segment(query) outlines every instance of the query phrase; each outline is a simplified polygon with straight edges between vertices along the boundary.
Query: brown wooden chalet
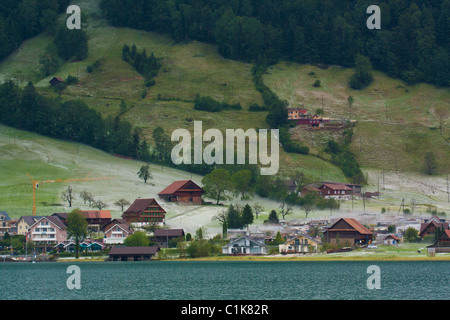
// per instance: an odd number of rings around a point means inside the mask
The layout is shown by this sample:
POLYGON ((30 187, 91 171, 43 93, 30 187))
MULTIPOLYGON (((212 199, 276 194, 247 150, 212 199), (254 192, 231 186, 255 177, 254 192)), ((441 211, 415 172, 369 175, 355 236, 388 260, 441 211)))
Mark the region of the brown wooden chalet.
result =
POLYGON ((152 198, 148 199, 136 199, 126 211, 122 214, 122 218, 128 223, 150 223, 148 222, 164 223, 166 211, 161 207, 155 199, 152 198))
POLYGON ((444 230, 437 241, 432 245, 427 247, 427 251, 430 253, 437 253, 450 252, 450 230, 444 230))
POLYGON ((62 78, 58 77, 53 77, 49 82, 51 86, 56 86, 64 82, 64 80, 62 78))
POLYGON ((424 221, 421 225, 419 236, 420 237, 422 238, 428 235, 434 235, 435 233, 436 228, 442 229, 443 227, 443 230, 449 230, 449 223, 447 223, 445 219, 441 219, 437 216, 433 216, 433 217, 424 221))
POLYGON ((329 228, 324 232, 324 241, 333 244, 353 246, 354 245, 363 245, 371 243, 373 238, 373 233, 361 224, 360 222, 353 218, 341 218, 336 222, 329 228))
POLYGON ((319 187, 320 193, 323 197, 327 198, 344 199, 351 199, 353 192, 352 188, 349 187, 344 184, 336 184, 324 183, 319 187))
POLYGON ((204 191, 203 189, 191 180, 183 180, 181 181, 176 181, 163 190, 158 194, 160 198, 166 201, 171 202, 188 203, 197 204, 201 204, 204 191))

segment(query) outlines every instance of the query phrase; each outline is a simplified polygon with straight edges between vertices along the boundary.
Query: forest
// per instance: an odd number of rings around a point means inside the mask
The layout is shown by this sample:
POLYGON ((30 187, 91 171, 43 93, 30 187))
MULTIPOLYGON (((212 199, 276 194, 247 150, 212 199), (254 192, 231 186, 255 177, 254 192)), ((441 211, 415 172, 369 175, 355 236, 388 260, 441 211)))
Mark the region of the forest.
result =
POLYGON ((249 62, 264 59, 271 65, 282 59, 302 63, 337 65, 353 68, 357 54, 368 58, 374 69, 382 71, 392 77, 399 78, 410 84, 424 81, 439 86, 450 86, 450 37, 448 37, 450 9, 450 0, 428 0, 420 1, 398 0, 387 0, 377 3, 381 10, 381 30, 369 30, 365 24, 369 16, 366 11, 373 1, 356 0, 205 0, 102 0, 101 7, 105 16, 112 25, 119 27, 127 27, 170 34, 174 40, 180 42, 194 40, 215 44, 222 57, 249 62))

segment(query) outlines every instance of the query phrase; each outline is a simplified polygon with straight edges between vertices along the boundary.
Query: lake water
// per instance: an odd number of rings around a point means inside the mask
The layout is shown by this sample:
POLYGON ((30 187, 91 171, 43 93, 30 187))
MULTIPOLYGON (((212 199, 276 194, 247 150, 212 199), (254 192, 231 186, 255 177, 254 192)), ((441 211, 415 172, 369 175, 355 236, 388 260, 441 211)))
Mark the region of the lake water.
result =
POLYGON ((209 262, 152 261, 148 262, 82 262, 72 263, 60 262, 38 263, 0 263, 0 300, 7 300, 165 300, 355 300, 368 300, 372 299, 391 300, 446 300, 450 299, 450 262, 443 261, 429 262, 258 262, 209 262), (77 265, 80 269, 80 289, 68 290, 67 281, 71 274, 67 273, 69 265, 77 265), (379 267, 380 281, 380 289, 368 289, 367 280, 372 274, 366 271, 371 264, 379 267))

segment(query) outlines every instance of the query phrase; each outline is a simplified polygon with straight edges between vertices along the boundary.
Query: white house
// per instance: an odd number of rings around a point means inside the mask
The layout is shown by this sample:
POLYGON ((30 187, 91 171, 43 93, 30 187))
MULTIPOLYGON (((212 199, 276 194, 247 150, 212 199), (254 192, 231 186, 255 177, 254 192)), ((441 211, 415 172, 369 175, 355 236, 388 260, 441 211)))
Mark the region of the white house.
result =
POLYGON ((266 248, 264 243, 257 241, 246 236, 231 240, 228 245, 222 247, 222 253, 230 255, 257 255, 266 254, 266 248))

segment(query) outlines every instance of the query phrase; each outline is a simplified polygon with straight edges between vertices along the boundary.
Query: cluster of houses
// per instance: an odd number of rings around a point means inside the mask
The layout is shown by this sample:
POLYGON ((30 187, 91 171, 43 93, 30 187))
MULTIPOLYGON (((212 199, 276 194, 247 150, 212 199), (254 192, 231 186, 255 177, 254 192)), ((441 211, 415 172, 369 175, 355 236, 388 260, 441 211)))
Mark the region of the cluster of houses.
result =
MULTIPOLYGON (((111 260, 146 260, 157 254, 160 248, 168 247, 169 241, 175 238, 184 238, 184 229, 155 229, 154 236, 157 245, 153 247, 124 247, 124 240, 137 229, 152 223, 164 225, 166 212, 154 197, 146 199, 137 199, 124 211, 120 219, 112 219, 110 210, 87 210, 81 211, 88 224, 88 229, 98 235, 93 239, 87 239, 80 244, 82 251, 97 251, 108 249, 111 260)), ((403 241, 401 234, 390 234, 383 230, 369 229, 355 218, 340 218, 333 220, 314 220, 297 224, 293 221, 284 221, 282 226, 283 238, 288 240, 279 246, 279 252, 283 254, 316 252, 324 242, 342 247, 366 246, 373 243, 375 237, 385 245, 395 245, 403 241), (316 227, 323 237, 311 236, 309 230, 316 227)), ((74 251, 75 243, 68 238, 66 221, 69 213, 55 213, 49 216, 22 216, 17 220, 12 220, 6 212, 0 211, 0 238, 6 233, 24 235, 28 241, 32 241, 35 249, 41 252, 55 251, 74 251)), ((229 233, 230 242, 222 248, 222 253, 232 255, 253 255, 266 254, 266 244, 274 238, 264 233, 252 234, 245 230, 233 236, 231 229, 229 233)), ((201 204, 204 190, 190 179, 174 182, 158 194, 159 198, 166 202, 175 202, 181 204, 201 204)), ((428 252, 450 252, 450 236, 449 225, 446 220, 435 216, 417 223, 420 238, 434 233, 439 230, 440 236, 434 244, 428 247, 428 252)), ((323 197, 332 197, 338 199, 348 199, 348 196, 361 193, 361 185, 328 182, 307 185, 299 193, 315 192, 323 197)))
MULTIPOLYGON (((290 107, 292 108, 288 108, 288 120, 295 123, 295 125, 308 126, 314 129, 318 129, 326 126, 328 127, 332 127, 336 125, 340 126, 346 123, 349 120, 326 118, 320 115, 314 114, 310 114, 307 109, 301 108, 296 108, 290 107)), ((350 120, 350 122, 354 122, 354 120, 350 120)))

